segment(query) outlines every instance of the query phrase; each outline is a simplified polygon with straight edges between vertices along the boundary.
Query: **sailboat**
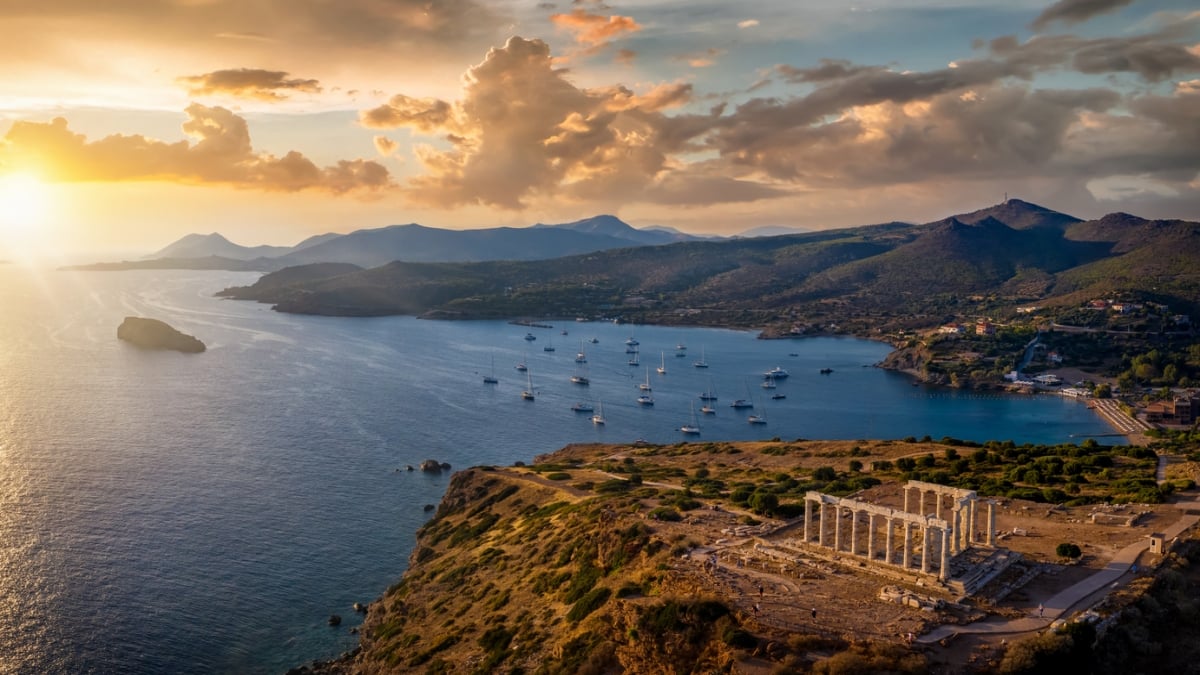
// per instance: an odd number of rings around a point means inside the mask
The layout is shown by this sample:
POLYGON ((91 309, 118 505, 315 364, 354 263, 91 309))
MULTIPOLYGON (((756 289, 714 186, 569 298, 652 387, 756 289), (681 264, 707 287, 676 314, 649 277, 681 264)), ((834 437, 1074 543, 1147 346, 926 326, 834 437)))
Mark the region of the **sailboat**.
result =
POLYGON ((498 384, 499 380, 495 375, 494 355, 493 353, 491 360, 491 369, 490 373, 483 376, 483 384, 498 384))
POLYGON ((590 381, 586 374, 586 366, 582 366, 575 374, 570 377, 570 382, 581 385, 589 385, 590 381))
POLYGON ((665 361, 665 352, 660 352, 660 366, 656 370, 658 374, 666 374, 665 361))
POLYGON ((571 406, 571 410, 575 412, 587 412, 589 413, 595 411, 592 405, 588 403, 582 402, 577 402, 571 406))
POLYGON ((691 407, 691 419, 690 423, 684 425, 679 429, 683 434, 690 435, 697 435, 701 432, 696 419, 694 406, 694 402, 691 407))
POLYGON ((707 368, 709 367, 705 359, 704 352, 704 348, 702 345, 701 352, 701 356, 699 360, 693 362, 693 367, 698 368, 707 368))
POLYGON ((580 363, 587 363, 586 355, 583 348, 583 343, 581 340, 580 349, 575 358, 575 362, 580 363))
POLYGON ((635 366, 640 365, 640 354, 636 348, 631 352, 632 355, 628 361, 629 366, 635 366))
POLYGON ((749 415, 747 419, 748 423, 756 425, 765 425, 767 422, 766 416, 764 411, 761 411, 755 406, 753 414, 749 415))
POLYGON ((522 399, 531 401, 535 399, 535 394, 532 386, 531 375, 526 369, 527 379, 527 387, 521 394, 522 399))
POLYGON ((647 392, 651 391, 650 381, 648 373, 648 366, 646 369, 646 379, 644 383, 638 383, 638 389, 642 391, 647 392))
POLYGON ((774 389, 777 387, 776 383, 775 378, 771 376, 766 376, 761 385, 763 389, 774 389))
POLYGON ((710 381, 709 388, 703 392, 699 396, 700 400, 706 401, 716 401, 717 397, 712 387, 711 380, 710 381))
POLYGON ((547 345, 543 347, 543 352, 556 352, 552 342, 552 338, 551 336, 547 345))
POLYGON ((526 362, 528 359, 528 355, 526 354, 525 358, 517 364, 515 365, 515 369, 520 372, 527 372, 527 367, 526 362))
MULTIPOLYGON (((734 401, 730 406, 735 409, 739 409, 754 408, 753 403, 748 399, 743 399, 739 398, 734 401)), ((750 393, 748 382, 747 385, 747 394, 749 397, 750 393)))
POLYGON ((591 419, 594 425, 602 425, 606 423, 606 420, 603 415, 603 409, 602 402, 598 403, 598 411, 593 415, 591 419))

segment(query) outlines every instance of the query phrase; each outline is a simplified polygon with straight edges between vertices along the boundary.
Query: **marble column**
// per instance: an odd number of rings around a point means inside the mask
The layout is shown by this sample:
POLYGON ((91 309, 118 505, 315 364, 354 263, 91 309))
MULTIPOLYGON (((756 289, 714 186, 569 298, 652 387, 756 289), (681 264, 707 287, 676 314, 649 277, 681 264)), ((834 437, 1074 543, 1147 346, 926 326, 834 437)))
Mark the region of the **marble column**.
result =
POLYGON ((996 530, 995 521, 995 501, 988 501, 988 521, 987 542, 990 547, 995 547, 995 534, 996 530))
POLYGON ((935 515, 938 519, 942 519, 942 508, 943 496, 939 493, 935 493, 936 507, 935 511, 935 515))
POLYGON ((892 519, 888 517, 885 517, 886 536, 885 541, 884 562, 887 564, 892 564, 893 560, 893 550, 894 544, 893 539, 894 523, 892 519))
POLYGON ((812 500, 806 498, 804 504, 804 519, 803 540, 806 544, 811 540, 810 530, 810 523, 812 516, 812 500))
POLYGON ((918 506, 917 513, 920 515, 924 515, 925 503, 925 493, 923 489, 917 487, 918 501, 918 506))
POLYGON ((946 581, 949 577, 949 565, 950 557, 948 553, 950 534, 948 530, 942 529, 942 548, 939 575, 940 580, 946 581))
POLYGON ((953 554, 957 553, 958 539, 958 527, 957 518, 958 514, 957 510, 953 510, 948 515, 950 542, 950 553, 953 554))
POLYGON ((833 505, 833 512, 835 525, 834 542, 834 550, 840 552, 842 547, 841 536, 842 527, 841 526, 841 507, 838 505, 833 505))
POLYGON ((922 540, 921 569, 922 573, 928 574, 930 570, 929 562, 930 556, 930 526, 926 524, 922 526, 922 540))
POLYGON ((908 513, 910 509, 910 488, 906 487, 902 487, 903 499, 903 510, 908 513))
POLYGON ((859 519, 859 511, 850 508, 851 520, 851 530, 849 552, 853 555, 857 554, 858 525, 859 519))
POLYGON ((823 503, 819 505, 818 520, 819 526, 818 543, 822 546, 827 546, 826 523, 827 510, 826 505, 823 503))
POLYGON ((868 560, 874 560, 874 552, 875 548, 874 543, 875 528, 874 523, 875 514, 869 512, 868 515, 867 531, 866 556, 868 560))
POLYGON ((910 568, 911 564, 911 523, 906 520, 904 523, 904 527, 902 561, 902 566, 906 569, 910 568))

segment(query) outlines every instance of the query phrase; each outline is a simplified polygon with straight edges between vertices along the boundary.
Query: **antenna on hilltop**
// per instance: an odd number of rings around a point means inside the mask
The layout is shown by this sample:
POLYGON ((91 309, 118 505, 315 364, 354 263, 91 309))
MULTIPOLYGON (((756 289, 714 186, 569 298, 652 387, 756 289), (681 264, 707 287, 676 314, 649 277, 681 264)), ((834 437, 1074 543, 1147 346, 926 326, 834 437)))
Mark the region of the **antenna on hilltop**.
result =
POLYGON ((1004 202, 1006 203, 1008 200, 1007 192, 1005 192, 1004 195, 1004 202))

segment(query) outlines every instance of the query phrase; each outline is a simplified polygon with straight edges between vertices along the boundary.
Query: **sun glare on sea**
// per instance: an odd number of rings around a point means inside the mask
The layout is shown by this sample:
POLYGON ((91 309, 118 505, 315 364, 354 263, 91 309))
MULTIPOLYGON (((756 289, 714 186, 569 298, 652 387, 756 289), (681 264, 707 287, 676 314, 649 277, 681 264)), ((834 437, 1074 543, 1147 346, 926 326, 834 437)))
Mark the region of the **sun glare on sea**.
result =
POLYGON ((0 176, 0 229, 8 233, 16 233, 35 228, 45 220, 49 207, 49 191, 46 185, 32 174, 19 173, 0 176))
POLYGON ((35 176, 27 173, 0 175, 0 243, 10 246, 23 246, 36 242, 40 237, 47 223, 51 206, 50 188, 35 176))

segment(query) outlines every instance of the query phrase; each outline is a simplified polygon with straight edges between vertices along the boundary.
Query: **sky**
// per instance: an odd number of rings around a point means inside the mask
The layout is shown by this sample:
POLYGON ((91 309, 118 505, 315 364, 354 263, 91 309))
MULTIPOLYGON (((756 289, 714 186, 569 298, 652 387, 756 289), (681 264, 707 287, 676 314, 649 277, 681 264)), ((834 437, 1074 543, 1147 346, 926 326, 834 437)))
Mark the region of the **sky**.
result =
POLYGON ((64 254, 146 254, 192 232, 220 232, 236 243, 290 245, 316 234, 415 222, 434 227, 471 228, 566 222, 610 212, 636 227, 667 226, 698 234, 733 234, 764 226, 823 229, 893 221, 924 222, 1018 197, 1087 219, 1120 210, 1147 217, 1200 220, 1200 11, 1193 0, 766 0, 746 4, 718 0, 567 0, 0 0, 0 257, 64 254))

